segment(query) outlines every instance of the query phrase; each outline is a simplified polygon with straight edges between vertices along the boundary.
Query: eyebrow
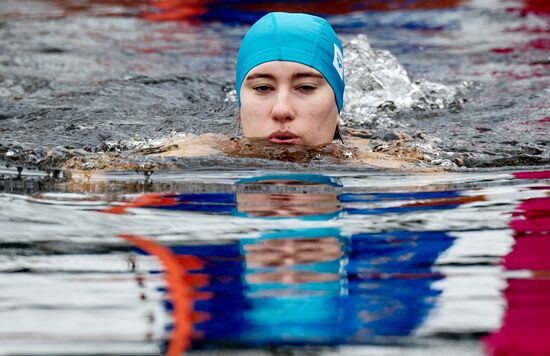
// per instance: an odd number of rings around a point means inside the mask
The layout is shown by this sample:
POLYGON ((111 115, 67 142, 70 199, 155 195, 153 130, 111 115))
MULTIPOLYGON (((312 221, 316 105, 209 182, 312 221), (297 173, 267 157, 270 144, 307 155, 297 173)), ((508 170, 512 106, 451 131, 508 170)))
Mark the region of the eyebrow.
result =
MULTIPOLYGON (((324 78, 321 74, 311 71, 306 71, 304 72, 300 72, 294 73, 291 77, 292 79, 305 78, 311 77, 316 78, 324 78)), ((261 78, 270 79, 275 80, 276 79, 274 75, 267 73, 263 73, 259 72, 261 73, 255 73, 250 75, 245 78, 245 81, 248 81, 261 78)))

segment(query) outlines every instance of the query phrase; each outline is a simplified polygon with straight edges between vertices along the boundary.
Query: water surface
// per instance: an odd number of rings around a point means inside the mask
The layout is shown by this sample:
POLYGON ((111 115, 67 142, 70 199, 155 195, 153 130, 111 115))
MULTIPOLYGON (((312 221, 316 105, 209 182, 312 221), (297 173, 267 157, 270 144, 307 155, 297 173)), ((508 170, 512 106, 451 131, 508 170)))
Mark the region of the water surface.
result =
POLYGON ((113 354, 192 354, 423 355, 548 354, 549 226, 548 4, 540 1, 444 1, 326 2, 226 1, 222 2, 138 1, 5 0, 0 3, 0 351, 6 355, 113 354), (315 154, 289 162, 278 156, 216 154, 170 155, 165 146, 175 142, 195 143, 209 135, 239 136, 233 87, 236 50, 249 24, 268 10, 311 11, 327 17, 346 44, 348 88, 342 119, 348 130, 347 146, 337 146, 342 158, 360 138, 365 151, 402 160, 414 154, 415 164, 391 170, 362 162, 315 154))
POLYGON ((229 353, 250 349, 269 354, 291 350, 316 354, 416 354, 420 352, 484 354, 530 350, 548 350, 545 294, 548 287, 548 171, 418 175, 362 173, 321 175, 278 172, 262 175, 240 172, 217 173, 205 171, 189 173, 169 172, 153 181, 115 175, 89 182, 55 181, 47 177, 4 178, 1 199, 2 228, 0 266, 2 287, 0 336, 4 354, 114 354, 179 354, 182 350, 221 349, 229 353), (525 322, 530 324, 529 334, 524 333, 525 322))

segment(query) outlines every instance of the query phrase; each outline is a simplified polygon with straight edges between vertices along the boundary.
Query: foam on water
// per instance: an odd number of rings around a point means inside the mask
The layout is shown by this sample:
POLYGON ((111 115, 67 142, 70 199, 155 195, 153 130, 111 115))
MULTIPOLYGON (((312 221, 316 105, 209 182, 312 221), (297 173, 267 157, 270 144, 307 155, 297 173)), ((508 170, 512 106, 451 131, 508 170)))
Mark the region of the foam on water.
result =
POLYGON ((359 35, 344 45, 345 51, 345 64, 347 71, 346 80, 345 103, 343 118, 344 124, 353 126, 382 128, 403 126, 396 120, 391 120, 398 112, 409 109, 424 110, 449 108, 451 105, 460 106, 459 90, 454 87, 427 81, 412 81, 405 69, 394 55, 388 50, 373 50, 366 35, 359 35))

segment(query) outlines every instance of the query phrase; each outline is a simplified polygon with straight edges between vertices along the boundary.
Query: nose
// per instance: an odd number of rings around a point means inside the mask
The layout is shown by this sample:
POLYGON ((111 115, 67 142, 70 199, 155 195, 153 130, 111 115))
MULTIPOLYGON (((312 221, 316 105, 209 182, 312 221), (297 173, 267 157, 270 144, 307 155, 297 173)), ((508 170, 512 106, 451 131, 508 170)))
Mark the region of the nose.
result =
POLYGON ((295 111, 291 101, 290 94, 287 90, 282 89, 277 91, 274 104, 272 108, 271 116, 273 120, 281 122, 290 121, 295 118, 295 111))

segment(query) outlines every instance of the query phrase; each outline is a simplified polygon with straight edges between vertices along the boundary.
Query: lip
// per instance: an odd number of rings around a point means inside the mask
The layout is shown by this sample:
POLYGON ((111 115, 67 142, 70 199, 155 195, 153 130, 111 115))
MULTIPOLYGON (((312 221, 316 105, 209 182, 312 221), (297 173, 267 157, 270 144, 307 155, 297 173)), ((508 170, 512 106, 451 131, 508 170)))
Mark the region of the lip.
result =
POLYGON ((279 130, 272 133, 268 138, 269 141, 273 143, 284 144, 298 144, 301 140, 300 136, 299 136, 294 133, 290 131, 283 131, 279 130))

